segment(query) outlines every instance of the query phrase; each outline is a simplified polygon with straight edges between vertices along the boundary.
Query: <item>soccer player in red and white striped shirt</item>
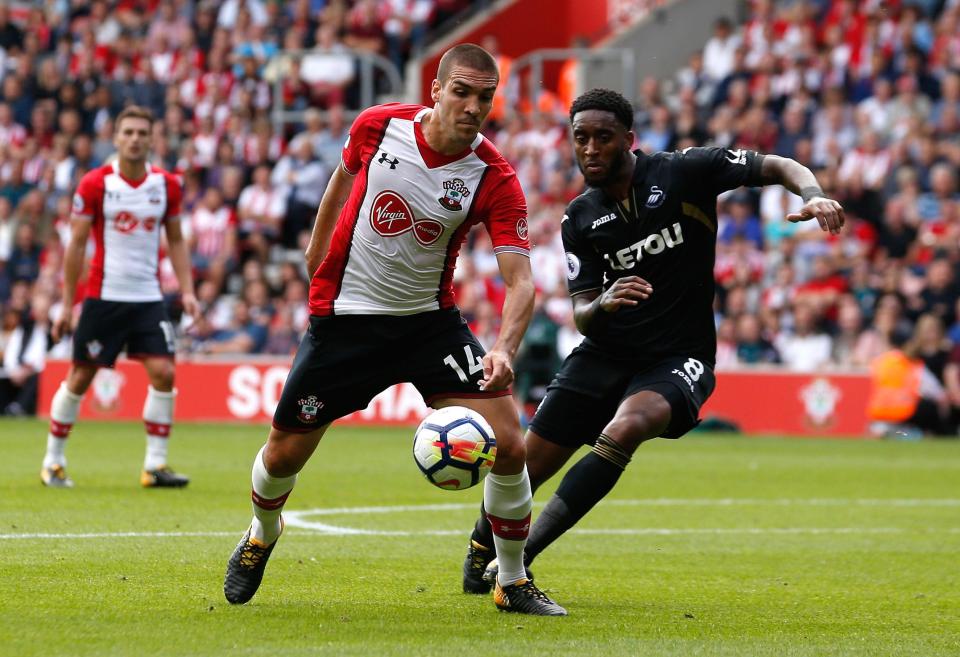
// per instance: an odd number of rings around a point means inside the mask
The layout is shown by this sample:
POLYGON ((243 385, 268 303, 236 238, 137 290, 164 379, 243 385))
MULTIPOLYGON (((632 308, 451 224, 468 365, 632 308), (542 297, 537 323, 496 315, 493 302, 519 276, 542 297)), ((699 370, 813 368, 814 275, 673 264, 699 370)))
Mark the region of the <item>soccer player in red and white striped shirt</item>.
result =
POLYGON ((196 318, 200 314, 192 282, 189 255, 180 225, 180 183, 173 175, 147 163, 153 118, 149 110, 131 105, 117 116, 114 143, 119 153, 116 161, 87 173, 81 180, 73 201, 70 240, 66 248, 62 316, 51 326, 54 340, 73 332, 73 364, 52 400, 50 430, 40 478, 46 486, 71 488, 73 481, 67 476, 64 451, 70 430, 77 419, 81 401, 99 367, 112 367, 121 350, 125 349, 129 357, 142 360, 150 382, 143 414, 148 443, 140 483, 146 487, 183 487, 190 480, 167 466, 167 450, 174 409, 174 330, 164 308, 158 276, 161 226, 165 230, 169 256, 179 282, 184 311, 196 318), (73 311, 76 289, 89 237, 93 237, 95 248, 80 319, 74 324, 73 311))
POLYGON ((306 258, 311 275, 309 332, 301 343, 279 402, 267 443, 254 460, 252 476, 253 521, 228 563, 223 592, 234 605, 249 601, 259 587, 267 560, 282 532, 281 511, 300 471, 333 421, 368 404, 374 395, 396 382, 411 381, 431 407, 464 406, 482 414, 495 429, 498 459, 484 482, 484 508, 491 521, 500 568, 493 599, 499 609, 537 615, 566 615, 566 611, 537 588, 524 570, 522 552, 530 524, 532 501, 518 416, 508 389, 514 378, 512 360, 532 314, 534 291, 530 267, 526 204, 515 172, 491 143, 478 132, 490 109, 500 75, 494 57, 478 46, 463 43, 444 54, 431 90, 435 106, 389 104, 368 108, 355 120, 338 166, 321 201, 306 258), (470 227, 480 222, 490 234, 506 291, 499 336, 487 353, 471 332, 454 304, 452 281, 457 255, 470 227))

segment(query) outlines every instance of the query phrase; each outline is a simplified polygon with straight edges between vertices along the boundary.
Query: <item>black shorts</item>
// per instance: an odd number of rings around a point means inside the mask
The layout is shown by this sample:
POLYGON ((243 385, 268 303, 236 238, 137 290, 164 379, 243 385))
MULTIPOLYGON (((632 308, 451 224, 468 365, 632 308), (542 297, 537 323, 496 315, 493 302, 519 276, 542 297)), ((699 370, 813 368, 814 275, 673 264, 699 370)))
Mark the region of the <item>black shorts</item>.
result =
POLYGON ((309 329, 300 344, 284 387, 273 420, 273 427, 286 432, 306 433, 364 407, 381 391, 400 382, 412 382, 428 405, 442 398, 487 398, 509 395, 511 391, 482 392, 478 384, 484 375, 480 361, 485 352, 457 310, 438 310, 408 316, 348 315, 321 317, 311 316, 309 329))
POLYGON ((125 349, 129 358, 160 357, 173 357, 175 353, 175 331, 162 301, 150 302, 120 302, 89 298, 84 300, 80 318, 73 337, 73 361, 79 363, 112 367, 121 351, 125 349))
POLYGON ((661 394, 671 406, 671 420, 662 438, 678 438, 699 424, 699 409, 714 390, 715 378, 712 367, 695 358, 668 358, 648 366, 623 361, 615 356, 580 346, 574 350, 565 361, 532 419, 530 429, 542 438, 563 446, 577 446, 594 443, 607 424, 611 421, 623 399, 640 391, 648 390, 661 394))

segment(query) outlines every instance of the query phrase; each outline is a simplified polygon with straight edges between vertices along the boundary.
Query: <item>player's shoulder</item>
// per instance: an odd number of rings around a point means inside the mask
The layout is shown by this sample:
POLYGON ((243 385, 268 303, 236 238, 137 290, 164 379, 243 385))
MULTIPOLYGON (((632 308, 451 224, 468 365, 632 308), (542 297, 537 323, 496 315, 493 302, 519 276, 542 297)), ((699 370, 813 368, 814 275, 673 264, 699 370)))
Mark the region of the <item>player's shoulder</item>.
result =
POLYGON ((565 210, 563 221, 572 220, 576 223, 576 220, 587 216, 591 217, 603 209, 602 200, 603 194, 602 190, 595 188, 588 188, 568 203, 565 210))
POLYGON ((380 124, 394 118, 412 120, 418 113, 424 109, 424 106, 417 104, 410 104, 404 103, 393 102, 372 106, 362 111, 355 120, 355 125, 374 124, 380 124))
POLYGON ((696 146, 694 147, 688 147, 670 154, 673 160, 679 162, 709 162, 726 160, 734 164, 744 164, 748 156, 752 152, 745 149, 737 148, 726 148, 719 146, 696 146))
POLYGON ((179 185, 180 183, 180 177, 176 174, 158 166, 151 164, 149 170, 150 174, 162 176, 163 179, 168 183, 179 185))
POLYGON ((114 172, 112 164, 109 163, 92 169, 83 175, 80 180, 80 186, 86 187, 93 186, 97 186, 102 187, 106 177, 114 172))
POLYGON ((477 139, 477 143, 474 149, 475 155, 488 166, 506 175, 515 175, 515 170, 492 142, 482 134, 478 134, 477 139))

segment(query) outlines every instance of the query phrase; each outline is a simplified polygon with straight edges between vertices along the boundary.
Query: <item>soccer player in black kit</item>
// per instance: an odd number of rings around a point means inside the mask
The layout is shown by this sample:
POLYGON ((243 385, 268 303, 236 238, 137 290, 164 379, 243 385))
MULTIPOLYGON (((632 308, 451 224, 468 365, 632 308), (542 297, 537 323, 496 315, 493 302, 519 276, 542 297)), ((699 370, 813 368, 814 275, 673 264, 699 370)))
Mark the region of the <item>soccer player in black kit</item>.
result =
MULTIPOLYGON (((583 444, 593 448, 570 469, 534 523, 525 548, 526 564, 575 524, 612 489, 640 444, 655 437, 678 438, 698 424, 699 410, 715 387, 714 263, 717 232, 716 200, 719 193, 739 187, 780 184, 804 199, 802 210, 785 218, 792 222, 816 219, 823 230, 838 234, 845 221, 841 205, 825 196, 812 172, 794 160, 740 149, 690 148, 673 153, 631 151, 633 108, 620 93, 595 88, 576 99, 569 110, 575 155, 589 189, 570 203, 561 223, 575 322, 585 339, 566 359, 536 413, 526 434, 527 466, 533 490, 555 474, 583 444)), ((463 570, 463 591, 473 593, 490 591, 488 580, 495 568, 490 525, 482 515, 474 529, 463 570)))

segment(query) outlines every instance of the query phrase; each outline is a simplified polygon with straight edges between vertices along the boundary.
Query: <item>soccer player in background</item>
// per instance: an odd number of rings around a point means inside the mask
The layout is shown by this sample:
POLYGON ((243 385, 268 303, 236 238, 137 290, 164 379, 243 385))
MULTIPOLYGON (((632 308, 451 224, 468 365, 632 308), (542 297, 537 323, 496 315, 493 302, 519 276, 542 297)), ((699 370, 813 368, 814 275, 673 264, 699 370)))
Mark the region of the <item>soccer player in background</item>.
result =
POLYGON ((520 425, 509 387, 514 377, 512 361, 532 313, 534 292, 530 267, 525 200, 514 170, 478 131, 491 109, 499 77, 495 59, 478 45, 462 44, 444 53, 431 91, 434 107, 390 103, 366 109, 353 123, 338 166, 320 203, 306 259, 312 278, 310 293, 310 327, 301 343, 284 386, 267 443, 254 458, 252 474, 253 521, 228 562, 223 590, 229 603, 246 603, 259 588, 267 561, 283 529, 281 511, 298 475, 333 420, 365 407, 383 389, 405 380, 413 383, 430 407, 465 406, 483 415, 495 431, 498 459, 484 482, 485 508, 492 523, 491 549, 497 552, 501 566, 493 598, 499 609, 538 615, 563 615, 567 613, 526 578, 521 558, 529 527, 532 501, 520 425), (469 229, 480 222, 489 231, 506 291, 499 337, 486 355, 454 304, 452 281, 457 254, 469 229))
MULTIPOLYGON (((527 466, 534 491, 558 471, 583 444, 593 448, 570 469, 534 523, 525 550, 525 565, 570 528, 612 489, 640 444, 655 437, 678 438, 698 424, 699 409, 713 391, 716 336, 713 313, 717 194, 741 186, 782 185, 805 200, 802 210, 785 218, 792 222, 816 219, 823 230, 838 234, 845 221, 841 205, 825 196, 812 172, 792 159, 749 151, 718 148, 689 148, 675 153, 633 151, 633 107, 619 92, 595 88, 576 99, 569 110, 576 159, 589 189, 570 203, 562 219, 561 230, 576 325, 586 339, 566 359, 533 418, 526 436, 527 466)), ((482 575, 496 573, 489 521, 482 514, 473 531, 463 570, 463 590, 481 594, 491 587, 482 575)))
POLYGON ((194 294, 189 255, 180 224, 181 187, 175 176, 148 163, 153 116, 148 109, 130 105, 117 116, 115 131, 116 160, 83 175, 73 198, 70 240, 65 249, 62 312, 51 328, 54 342, 73 332, 73 364, 52 400, 50 428, 41 473, 43 484, 53 487, 73 487, 66 471, 65 445, 77 418, 81 401, 99 367, 112 367, 121 351, 142 361, 150 381, 143 411, 147 446, 140 484, 146 487, 183 487, 190 479, 174 472, 166 462, 174 404, 174 329, 163 304, 158 272, 161 244, 161 227, 165 231, 169 256, 179 282, 184 311, 196 318, 200 311, 194 294), (79 320, 74 324, 73 313, 76 289, 85 258, 87 239, 93 234, 95 249, 79 320))

